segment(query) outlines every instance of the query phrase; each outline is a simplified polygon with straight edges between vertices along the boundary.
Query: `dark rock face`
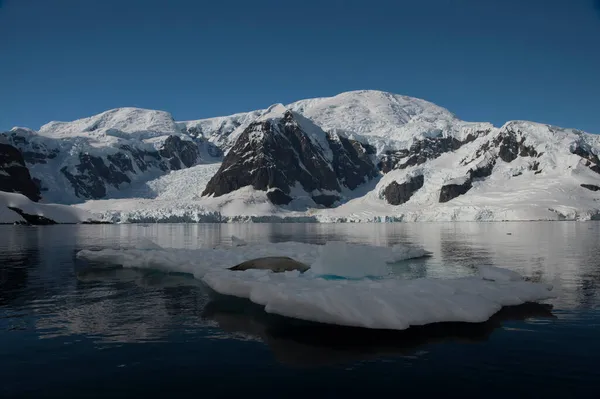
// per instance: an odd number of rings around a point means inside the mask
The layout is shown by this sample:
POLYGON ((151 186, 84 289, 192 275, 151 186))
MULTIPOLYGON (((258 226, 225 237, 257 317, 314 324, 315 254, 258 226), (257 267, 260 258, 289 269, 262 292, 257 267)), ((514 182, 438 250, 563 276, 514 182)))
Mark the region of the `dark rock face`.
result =
MULTIPOLYGON (((65 166, 60 170, 66 178, 70 181, 78 197, 98 199, 103 198, 106 194, 106 188, 105 183, 110 184, 117 188, 122 184, 131 182, 128 176, 112 162, 107 166, 102 158, 93 156, 86 153, 80 153, 79 158, 80 164, 76 166, 76 174, 71 173, 65 166)), ((119 163, 123 162, 122 157, 119 157, 119 163)), ((126 166, 131 167, 131 162, 126 166)))
POLYGON ((589 184, 581 184, 581 187, 585 188, 592 191, 600 191, 600 186, 589 184))
POLYGON ((424 181, 424 175, 417 175, 419 176, 412 177, 406 182, 399 184, 395 181, 386 187, 383 194, 388 203, 392 205, 399 205, 404 203, 408 201, 416 191, 423 187, 424 181))
POLYGON ((258 190, 266 191, 277 188, 268 194, 270 200, 281 204, 289 201, 291 189, 298 183, 310 194, 315 202, 328 203, 333 199, 323 197, 322 189, 328 191, 327 196, 331 196, 330 192, 341 192, 336 174, 325 157, 322 148, 313 144, 291 112, 287 111, 282 118, 255 122, 247 127, 229 151, 217 173, 210 180, 202 195, 220 196, 249 185, 258 190))
POLYGON ((5 133, 6 136, 12 144, 14 146, 20 150, 23 156, 24 161, 28 164, 34 165, 35 164, 45 164, 50 160, 55 159, 59 153, 59 149, 49 147, 43 143, 30 139, 31 135, 29 131, 22 129, 16 129, 12 131, 5 133))
POLYGON ((449 201, 455 198, 468 192, 472 187, 472 182, 470 178, 464 181, 464 183, 453 183, 442 186, 439 199, 439 203, 444 203, 449 201))
POLYGON ((333 154, 333 161, 332 165, 340 183, 352 190, 376 176, 377 172, 374 165, 371 160, 370 155, 375 152, 373 147, 330 132, 327 136, 328 143, 333 154))
POLYGON ((441 203, 447 202, 455 198, 468 192, 472 187, 473 181, 483 179, 491 175, 496 164, 496 158, 487 154, 485 158, 472 168, 468 170, 463 182, 457 183, 458 182, 447 184, 442 186, 440 194, 439 201, 441 203))
POLYGON ((600 160, 598 156, 591 151, 592 150, 580 144, 578 144, 570 149, 571 153, 575 154, 588 161, 587 166, 593 171, 600 174, 600 160))
POLYGON ((286 194, 280 189, 279 188, 275 188, 275 189, 268 192, 267 193, 267 197, 273 204, 278 205, 285 205, 289 204, 292 200, 293 198, 286 194))
POLYGON ((178 170, 184 168, 188 168, 196 164, 199 156, 199 150, 198 146, 194 141, 184 140, 177 136, 169 136, 165 141, 159 152, 160 156, 168 160, 171 170, 178 170))
MULTIPOLYGON (((168 136, 159 151, 148 145, 129 142, 119 145, 111 151, 102 152, 91 149, 88 153, 85 145, 73 155, 78 158, 79 164, 72 166, 63 166, 57 165, 55 170, 60 172, 70 183, 76 196, 83 199, 98 199, 106 197, 109 185, 118 189, 126 184, 130 184, 135 175, 151 171, 165 172, 190 167, 197 163, 200 153, 199 145, 196 141, 184 140, 177 136, 168 136)), ((65 148, 65 151, 73 151, 73 141, 38 136, 35 132, 25 129, 15 129, 4 134, 11 144, 20 150, 23 155, 24 160, 28 165, 49 164, 60 154, 60 148, 65 148)), ((49 189, 46 182, 33 178, 38 193, 49 189)), ((210 155, 219 156, 220 150, 206 141, 207 150, 210 155)))
POLYGON ((169 170, 168 166, 165 163, 162 159, 158 151, 135 148, 129 145, 125 144, 120 146, 119 149, 124 152, 125 157, 133 159, 133 160, 140 171, 144 172, 150 169, 155 168, 165 172, 169 170))
POLYGON ((429 160, 437 158, 444 153, 454 151, 461 147, 463 143, 455 138, 453 137, 442 137, 438 138, 426 138, 422 140, 416 141, 411 145, 407 159, 398 164, 396 167, 400 169, 404 169, 408 167, 423 164, 429 160))
POLYGON ((531 146, 524 145, 525 137, 520 131, 515 131, 508 127, 507 127, 505 132, 503 132, 495 138, 493 143, 498 149, 498 155, 503 161, 509 163, 515 160, 518 156, 525 157, 536 157, 538 154, 536 150, 531 146))
POLYGON ((399 162, 404 158, 406 158, 409 154, 409 150, 403 149, 398 151, 388 151, 381 157, 379 162, 377 166, 383 173, 387 173, 394 169, 399 162))
POLYGON ((0 191, 13 192, 20 193, 26 196, 33 201, 39 201, 41 197, 40 194, 40 189, 33 180, 27 167, 20 151, 12 145, 0 143, 0 191))
POLYGON ((15 207, 9 207, 7 208, 19 214, 28 224, 33 225, 53 225, 58 223, 51 219, 47 218, 43 216, 27 214, 20 209, 15 207))
POLYGON ((489 159, 485 159, 481 162, 477 164, 474 168, 471 168, 468 172, 469 178, 470 180, 477 179, 481 179, 490 176, 496 163, 496 159, 490 158, 489 159))
POLYGON ((420 140, 414 141, 409 149, 403 149, 396 151, 387 151, 381 158, 377 166, 384 174, 394 169, 404 169, 411 166, 421 165, 426 162, 437 158, 445 153, 457 150, 462 146, 475 140, 482 135, 489 133, 489 129, 484 131, 478 131, 469 135, 462 141, 452 137, 445 137, 427 138, 420 140))

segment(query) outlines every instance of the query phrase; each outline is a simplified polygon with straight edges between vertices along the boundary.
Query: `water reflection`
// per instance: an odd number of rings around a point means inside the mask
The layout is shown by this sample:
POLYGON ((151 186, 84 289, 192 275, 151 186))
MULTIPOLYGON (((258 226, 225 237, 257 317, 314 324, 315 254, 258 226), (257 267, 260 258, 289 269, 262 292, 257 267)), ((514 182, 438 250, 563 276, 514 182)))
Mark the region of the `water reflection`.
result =
POLYGON ((52 338, 76 335, 92 336, 99 343, 117 343, 159 341, 166 339, 170 331, 183 328, 207 327, 199 315, 207 300, 206 293, 198 287, 200 282, 185 276, 170 275, 151 271, 145 272, 130 269, 115 268, 95 270, 76 270, 77 283, 74 290, 53 299, 53 312, 47 313, 39 306, 31 306, 36 313, 45 315, 37 320, 36 328, 40 338, 52 338))
MULTIPOLYGON (((580 317, 573 312, 584 310, 596 313, 600 303, 600 223, 566 223, 483 223, 330 225, 320 224, 168 225, 49 226, 41 228, 18 226, 0 226, 0 329, 0 334, 15 327, 33 329, 39 338, 92 336, 97 342, 142 342, 168 340, 174 331, 195 336, 220 334, 215 325, 229 333, 221 336, 264 340, 278 357, 288 363, 319 363, 318 359, 330 360, 411 353, 436 339, 455 340, 455 330, 436 335, 439 330, 421 331, 414 337, 402 335, 402 346, 378 336, 365 337, 365 341, 378 343, 367 347, 356 344, 356 333, 311 328, 307 330, 283 328, 265 322, 264 314, 232 312, 207 304, 209 300, 204 287, 191 277, 123 269, 81 270, 75 266, 75 253, 81 249, 132 247, 145 239, 150 239, 162 246, 192 249, 230 243, 233 234, 249 242, 282 241, 291 240, 318 243, 334 240, 381 245, 401 243, 418 245, 433 253, 431 258, 408 261, 394 266, 394 272, 404 278, 453 276, 470 272, 475 265, 486 264, 510 268, 535 280, 553 284, 559 297, 551 302, 562 319, 580 317), (325 338, 337 334, 353 338, 342 348, 325 338), (316 333, 323 341, 306 342, 316 333)), ((459 337, 470 339, 485 337, 498 326, 498 318, 459 337)))
POLYGON ((318 366, 351 363, 383 357, 410 356, 418 355, 426 347, 433 344, 451 342, 462 342, 477 343, 487 340, 494 331, 508 321, 521 321, 529 319, 554 318, 551 305, 529 304, 504 308, 485 323, 472 324, 464 323, 439 323, 432 325, 411 328, 405 331, 373 330, 344 327, 299 321, 265 313, 262 308, 247 301, 223 297, 219 297, 207 304, 203 311, 203 316, 216 322, 221 329, 229 333, 230 338, 246 340, 253 338, 259 339, 267 344, 277 360, 282 363, 295 366, 318 366))

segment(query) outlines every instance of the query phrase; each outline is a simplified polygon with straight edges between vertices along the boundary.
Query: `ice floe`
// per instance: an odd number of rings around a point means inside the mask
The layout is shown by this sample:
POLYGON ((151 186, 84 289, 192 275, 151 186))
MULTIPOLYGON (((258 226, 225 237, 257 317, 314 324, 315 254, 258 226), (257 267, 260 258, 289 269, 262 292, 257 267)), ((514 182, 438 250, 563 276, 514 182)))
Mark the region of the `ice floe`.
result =
POLYGON ((244 298, 264 307, 266 312, 309 321, 364 328, 404 330, 410 327, 440 322, 463 322, 478 323, 486 321, 503 307, 539 301, 554 297, 549 285, 525 281, 518 273, 499 268, 487 266, 479 268, 477 275, 450 279, 423 278, 406 280, 390 274, 390 263, 427 255, 426 250, 399 245, 390 248, 332 242, 322 245, 293 242, 237 245, 237 240, 232 247, 224 248, 208 248, 193 250, 159 249, 145 242, 137 249, 106 249, 98 251, 81 250, 76 257, 91 262, 192 274, 217 293, 244 298), (312 266, 307 273, 292 272, 276 273, 266 270, 231 271, 226 269, 247 260, 266 256, 287 256, 312 266))

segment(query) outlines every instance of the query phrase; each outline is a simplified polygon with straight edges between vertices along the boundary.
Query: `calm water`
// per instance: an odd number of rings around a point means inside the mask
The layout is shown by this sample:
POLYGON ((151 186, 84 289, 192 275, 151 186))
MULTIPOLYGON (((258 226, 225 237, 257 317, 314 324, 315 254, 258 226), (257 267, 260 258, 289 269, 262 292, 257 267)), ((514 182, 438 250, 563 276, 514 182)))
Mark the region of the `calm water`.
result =
POLYGON ((516 396, 589 397, 600 395, 600 223, 552 223, 332 225, 157 225, 20 227, 0 225, 0 397, 128 397, 165 395, 203 397, 357 397, 376 394, 401 396, 436 394, 496 397, 516 396), (130 247, 146 236, 165 247, 193 248, 227 242, 233 234, 252 242, 292 240, 319 243, 334 239, 381 245, 404 243, 420 245, 435 254, 431 259, 407 261, 394 271, 407 277, 460 275, 473 266, 484 264, 511 268, 536 280, 552 283, 560 296, 547 307, 520 307, 502 312, 484 325, 451 324, 396 333, 381 333, 296 323, 269 315, 241 300, 215 300, 199 282, 187 276, 124 269, 91 271, 75 261, 75 253, 82 249, 130 247))

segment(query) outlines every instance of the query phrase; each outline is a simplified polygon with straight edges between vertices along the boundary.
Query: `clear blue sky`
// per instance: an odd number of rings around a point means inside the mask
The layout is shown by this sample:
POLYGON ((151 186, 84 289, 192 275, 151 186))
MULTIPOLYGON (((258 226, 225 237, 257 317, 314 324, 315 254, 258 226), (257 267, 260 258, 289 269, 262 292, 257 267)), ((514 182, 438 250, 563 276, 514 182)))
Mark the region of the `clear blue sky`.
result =
POLYGON ((465 120, 490 121, 498 126, 510 119, 526 119, 600 133, 600 0, 350 0, 256 1, 210 0, 0 0, 0 131, 18 125, 36 129, 50 120, 71 120, 118 107, 131 106, 167 110, 178 120, 203 118, 251 110, 310 97, 327 96, 354 89, 376 89, 423 98, 447 108, 465 120))

